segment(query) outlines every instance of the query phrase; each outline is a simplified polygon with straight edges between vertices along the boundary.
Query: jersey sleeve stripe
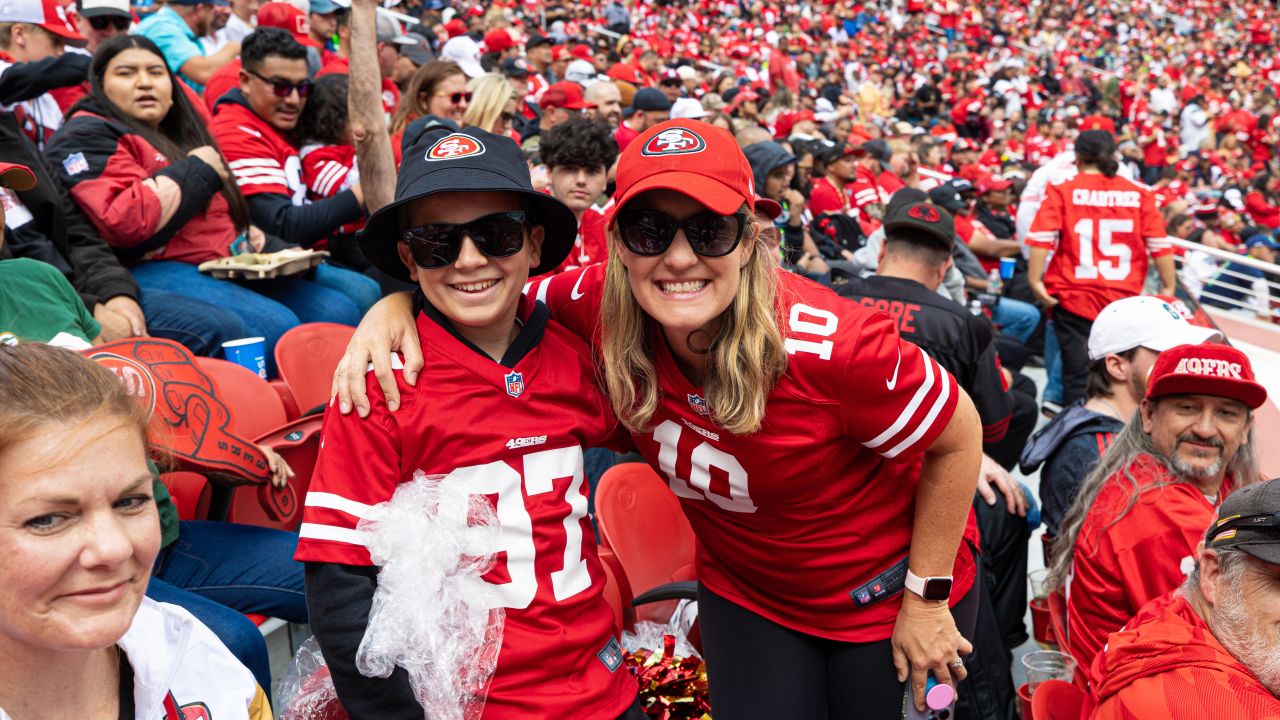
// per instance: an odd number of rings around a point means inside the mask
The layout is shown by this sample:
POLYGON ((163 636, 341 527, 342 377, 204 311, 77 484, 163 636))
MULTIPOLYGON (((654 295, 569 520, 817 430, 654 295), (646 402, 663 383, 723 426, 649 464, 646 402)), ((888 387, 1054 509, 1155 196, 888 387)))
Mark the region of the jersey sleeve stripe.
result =
POLYGON ((316 183, 318 192, 322 195, 327 196, 335 183, 343 173, 344 169, 341 165, 335 162, 329 161, 319 175, 316 183))
POLYGON ((304 505, 313 508, 325 508, 340 511, 362 519, 372 506, 368 504, 358 502, 333 493, 312 491, 307 494, 304 505))
POLYGON ((278 170, 262 169, 242 169, 240 170, 233 170, 233 174, 239 179, 262 178, 277 179, 284 183, 287 177, 283 172, 278 170))
POLYGON ((248 158, 228 162, 228 167, 233 170, 248 167, 263 167, 280 168, 282 167, 278 161, 267 158, 248 158))
POLYGON ((328 541, 365 547, 361 534, 355 529, 338 527, 330 525, 303 522, 299 528, 299 539, 328 541))
MULTIPOLYGON (((888 452, 882 454, 882 456, 891 459, 915 445, 932 427, 938 416, 946 405, 952 389, 953 382, 943 369, 939 368, 941 383, 941 392, 928 413, 912 434, 888 452)), ((930 357, 929 362, 933 362, 930 357)))
POLYGON ((891 426, 880 435, 863 445, 869 449, 875 450, 886 443, 901 431, 919 408, 930 391, 934 383, 934 372, 933 363, 923 351, 918 346, 914 346, 924 357, 925 378, 904 410, 891 426))

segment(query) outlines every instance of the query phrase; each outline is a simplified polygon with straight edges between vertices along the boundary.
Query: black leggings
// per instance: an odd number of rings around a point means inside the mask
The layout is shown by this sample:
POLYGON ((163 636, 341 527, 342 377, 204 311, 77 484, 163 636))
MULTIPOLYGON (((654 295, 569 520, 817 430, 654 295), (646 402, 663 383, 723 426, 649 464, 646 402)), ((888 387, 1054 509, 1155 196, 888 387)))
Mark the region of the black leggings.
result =
MULTIPOLYGON (((905 685, 896 679, 890 640, 866 643, 849 643, 824 639, 783 627, 699 586, 698 609, 704 655, 707 665, 712 711, 715 720, 811 720, 857 718, 873 720, 902 718, 905 685)), ((979 584, 975 585, 952 610, 959 631, 967 638, 972 638, 979 605, 979 584)))

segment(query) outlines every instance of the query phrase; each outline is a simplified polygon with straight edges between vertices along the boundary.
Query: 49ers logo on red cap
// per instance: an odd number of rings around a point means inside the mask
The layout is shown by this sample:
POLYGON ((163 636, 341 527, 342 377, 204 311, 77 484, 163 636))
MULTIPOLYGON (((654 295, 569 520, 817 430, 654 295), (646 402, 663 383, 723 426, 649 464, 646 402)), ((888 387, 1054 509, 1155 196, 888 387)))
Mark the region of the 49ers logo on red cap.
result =
POLYGON ((926 205, 916 205, 908 210, 907 215, 912 218, 931 223, 935 223, 940 221, 941 217, 939 213, 934 207, 926 205))
POLYGON ((643 156, 665 156, 697 153, 703 151, 707 146, 705 140, 693 131, 682 128, 671 128, 659 133, 649 140, 641 150, 643 156))
POLYGON ((479 140, 465 134, 455 133, 443 138, 432 145, 425 155, 425 161, 437 161, 450 160, 479 155, 485 153, 485 147, 479 140))

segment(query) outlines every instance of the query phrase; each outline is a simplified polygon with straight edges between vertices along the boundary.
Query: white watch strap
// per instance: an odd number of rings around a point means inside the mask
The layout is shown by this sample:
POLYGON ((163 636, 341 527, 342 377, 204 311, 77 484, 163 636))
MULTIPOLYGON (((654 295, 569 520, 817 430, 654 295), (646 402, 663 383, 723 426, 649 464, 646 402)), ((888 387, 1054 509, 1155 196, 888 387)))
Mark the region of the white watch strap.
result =
POLYGON ((906 574, 904 582, 905 588, 923 598, 925 591, 927 581, 933 579, 944 579, 951 580, 951 576, 932 576, 928 578, 923 578, 916 575, 908 568, 906 574))

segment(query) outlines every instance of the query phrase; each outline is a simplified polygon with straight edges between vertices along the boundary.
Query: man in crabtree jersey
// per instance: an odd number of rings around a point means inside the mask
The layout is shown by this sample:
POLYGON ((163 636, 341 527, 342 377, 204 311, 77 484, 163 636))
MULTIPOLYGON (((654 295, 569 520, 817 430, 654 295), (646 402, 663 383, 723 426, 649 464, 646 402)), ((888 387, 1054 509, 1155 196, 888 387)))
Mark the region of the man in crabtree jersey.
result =
POLYGON ((521 293, 531 273, 545 273, 560 265, 573 247, 574 214, 554 197, 533 190, 525 158, 511 139, 471 128, 459 133, 437 126, 406 150, 395 200, 370 218, 360 247, 376 267, 402 282, 416 281, 422 292, 416 325, 424 366, 413 387, 397 372, 400 402, 389 406, 371 373, 368 386, 372 407, 366 420, 331 407, 326 414, 321 452, 305 504, 297 558, 306 562, 310 618, 342 703, 352 720, 422 720, 423 714, 404 671, 385 678, 362 676, 355 659, 378 591, 379 572, 355 527, 370 507, 389 500, 418 470, 493 503, 501 532, 496 565, 483 576, 506 613, 496 670, 488 689, 482 720, 640 720, 636 684, 622 661, 587 508, 583 448, 616 444, 623 436, 609 404, 594 379, 595 368, 586 342, 550 319, 546 306, 521 293))
POLYGON ((216 103, 211 129, 249 206, 253 222, 265 232, 295 244, 309 245, 328 237, 342 225, 359 220, 363 215, 363 194, 358 184, 329 198, 307 204, 300 157, 293 135, 312 83, 307 79, 306 50, 289 32, 278 28, 259 28, 245 39, 241 54, 240 86, 225 93, 216 103))
POLYGON ((1172 246, 1167 241, 1163 218, 1156 208, 1153 196, 1145 187, 1117 176, 1115 137, 1103 130, 1091 130, 1081 133, 1075 144, 1075 161, 1079 171, 1073 178, 1051 183, 1027 234, 1029 283, 1039 303, 1050 310, 1061 349, 1065 402, 1069 404, 1083 399, 1088 362, 1086 345, 1092 321, 1103 308, 1119 298, 1142 294, 1150 254, 1160 275, 1161 294, 1172 295, 1176 281, 1172 246), (1055 252, 1046 271, 1045 264, 1049 251, 1055 252))

